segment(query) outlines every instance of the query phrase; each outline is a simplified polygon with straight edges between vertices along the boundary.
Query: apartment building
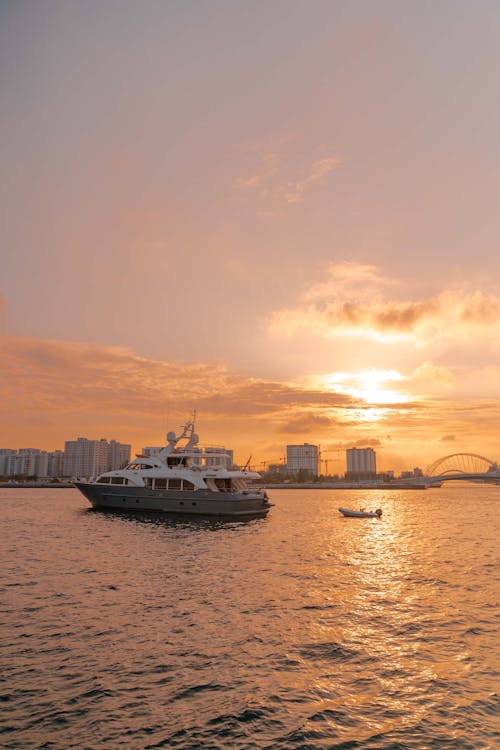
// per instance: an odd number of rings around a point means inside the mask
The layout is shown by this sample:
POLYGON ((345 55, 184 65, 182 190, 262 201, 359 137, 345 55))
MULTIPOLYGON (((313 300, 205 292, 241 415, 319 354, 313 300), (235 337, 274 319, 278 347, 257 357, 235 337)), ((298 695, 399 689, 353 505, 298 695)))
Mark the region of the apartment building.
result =
POLYGON ((302 469, 312 472, 316 477, 318 474, 318 463, 319 453, 318 446, 307 443, 300 445, 286 445, 287 463, 287 471, 294 474, 302 469))
POLYGON ((346 477, 353 479, 367 479, 376 477, 376 452, 371 448, 351 448, 346 450, 346 477))
POLYGON ((67 477, 94 477, 106 471, 122 468, 130 459, 131 445, 121 444, 113 440, 110 444, 106 439, 92 440, 85 438, 78 438, 74 441, 66 441, 64 453, 63 475, 67 477))

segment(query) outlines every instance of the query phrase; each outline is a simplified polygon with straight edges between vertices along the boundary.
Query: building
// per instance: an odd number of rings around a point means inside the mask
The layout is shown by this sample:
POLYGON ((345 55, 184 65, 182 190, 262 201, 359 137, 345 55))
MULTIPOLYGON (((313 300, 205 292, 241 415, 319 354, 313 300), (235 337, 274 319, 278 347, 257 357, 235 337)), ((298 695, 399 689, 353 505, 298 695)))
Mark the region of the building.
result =
POLYGON ((376 476, 376 452, 371 448, 366 448, 360 449, 356 448, 346 449, 346 465, 347 463, 346 477, 350 479, 374 479, 376 476))
POLYGON ((17 449, 4 449, 0 449, 0 476, 9 476, 8 468, 17 455, 17 449), (14 459, 11 458, 14 457, 14 459))
POLYGON ((6 449, 0 449, 0 475, 14 477, 27 476, 44 478, 48 476, 48 453, 42 450, 33 448, 23 448, 18 451, 6 449))
POLYGON ((122 469, 130 462, 131 446, 128 444, 122 444, 114 440, 111 440, 108 445, 108 470, 122 469))
POLYGON ((319 456, 318 446, 306 443, 302 445, 286 445, 287 457, 287 471, 290 473, 296 473, 301 470, 306 470, 317 476, 318 474, 318 454, 319 456))
POLYGON ((270 463, 267 470, 269 474, 278 475, 283 475, 283 476, 287 474, 287 466, 281 463, 270 463))
POLYGON ((74 477, 78 478, 95 476, 107 470, 108 462, 108 445, 107 440, 103 439, 97 440, 90 440, 78 437, 76 441, 66 441, 65 444, 63 468, 63 475, 66 477, 74 477))
POLYGON ((18 453, 18 469, 17 474, 28 476, 35 476, 41 478, 46 478, 48 474, 48 453, 42 450, 33 448, 27 448, 25 449, 20 449, 18 453))
POLYGON ((131 446, 119 443, 113 440, 109 444, 106 439, 90 440, 78 437, 76 441, 66 441, 64 453, 63 472, 64 477, 94 477, 106 471, 122 468, 130 459, 131 446))
POLYGON ((64 462, 64 452, 60 450, 56 450, 48 453, 48 470, 47 472, 49 477, 59 477, 63 476, 64 462))

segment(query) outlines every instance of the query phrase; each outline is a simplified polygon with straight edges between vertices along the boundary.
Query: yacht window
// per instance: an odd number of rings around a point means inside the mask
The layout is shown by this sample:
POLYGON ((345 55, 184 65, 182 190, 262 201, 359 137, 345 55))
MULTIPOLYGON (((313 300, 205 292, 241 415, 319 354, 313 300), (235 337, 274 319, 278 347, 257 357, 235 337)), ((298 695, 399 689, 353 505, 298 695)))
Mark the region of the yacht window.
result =
POLYGON ((158 478, 154 480, 155 484, 155 489, 162 489, 162 490, 166 489, 167 485, 167 479, 158 478))
POLYGON ((151 478, 146 478, 145 481, 145 486, 149 488, 153 488, 153 479, 151 478))
POLYGON ((195 488, 194 484, 191 482, 187 480, 183 480, 183 490, 188 491, 193 491, 195 488))
POLYGON ((169 489, 174 490, 180 490, 181 488, 181 479, 169 479, 169 489))
POLYGON ((111 484, 119 485, 123 485, 125 483, 123 477, 111 477, 111 484))
POLYGON ((168 457, 167 461, 167 465, 170 466, 176 466, 183 463, 184 461, 185 460, 181 457, 177 457, 173 456, 172 457, 168 457))
POLYGON ((229 478, 215 478, 215 483, 219 490, 225 492, 229 492, 231 488, 231 479, 229 478))
POLYGON ((110 479, 112 479, 108 476, 103 476, 105 477, 101 477, 98 479, 98 483, 110 483, 110 479))

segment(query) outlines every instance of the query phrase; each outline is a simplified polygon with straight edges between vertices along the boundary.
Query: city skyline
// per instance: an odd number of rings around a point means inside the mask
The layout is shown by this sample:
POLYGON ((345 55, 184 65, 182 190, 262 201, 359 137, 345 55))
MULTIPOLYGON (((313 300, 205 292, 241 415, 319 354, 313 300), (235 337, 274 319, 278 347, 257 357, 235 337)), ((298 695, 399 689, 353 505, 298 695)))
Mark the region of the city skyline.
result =
POLYGON ((0 9, 0 73, 4 180, 0 190, 2 238, 0 286, 0 445, 32 445, 51 451, 71 434, 110 435, 133 446, 158 445, 196 409, 201 443, 230 445, 240 462, 280 461, 285 444, 308 442, 320 445, 332 473, 339 471, 347 447, 374 448, 380 470, 426 466, 447 453, 473 452, 499 460, 500 220, 495 204, 500 185, 500 108, 494 94, 500 59, 500 7, 489 2, 397 3, 302 2, 237 5, 232 3, 104 4, 93 2, 3 4, 0 9))
MULTIPOLYGON (((349 480, 359 476, 398 476, 394 467, 386 466, 378 472, 376 462, 378 453, 372 448, 347 448, 335 452, 343 455, 343 459, 338 455, 337 461, 324 457, 321 446, 305 442, 301 444, 288 444, 281 447, 282 457, 277 463, 272 460, 253 461, 250 455, 245 465, 252 470, 264 475, 285 471, 292 475, 304 469, 317 476, 327 477, 344 476, 349 480)), ((45 463, 53 464, 48 476, 68 476, 79 472, 68 470, 68 462, 86 460, 92 454, 96 460, 102 455, 101 448, 103 444, 107 445, 104 461, 108 460, 118 469, 132 458, 156 455, 162 451, 165 445, 153 446, 143 446, 135 455, 131 451, 131 445, 104 438, 94 439, 80 436, 74 440, 65 440, 64 450, 58 448, 49 450, 31 447, 10 448, 0 447, 0 476, 5 476, 38 472, 28 472, 16 469, 16 462, 24 458, 44 458, 45 463), (71 454, 79 454, 80 458, 76 459, 68 454, 68 447, 71 454)), ((436 468, 440 465, 445 473, 484 474, 497 469, 498 463, 480 455, 459 453, 441 456, 429 466, 419 467, 410 461, 407 467, 399 470, 401 477, 435 475, 436 468)), ((202 445, 202 449, 208 454, 222 452, 228 456, 231 465, 238 466, 233 449, 224 445, 212 446, 202 445)), ((95 475, 105 470, 101 467, 89 473, 95 475)))

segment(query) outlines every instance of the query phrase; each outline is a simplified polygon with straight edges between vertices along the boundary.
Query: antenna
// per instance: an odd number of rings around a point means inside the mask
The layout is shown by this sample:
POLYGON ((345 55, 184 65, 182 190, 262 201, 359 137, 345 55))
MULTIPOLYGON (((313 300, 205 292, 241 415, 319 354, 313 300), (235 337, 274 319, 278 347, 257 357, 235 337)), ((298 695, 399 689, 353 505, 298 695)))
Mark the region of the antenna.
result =
POLYGON ((250 455, 242 470, 245 471, 248 469, 252 456, 253 455, 250 455))

